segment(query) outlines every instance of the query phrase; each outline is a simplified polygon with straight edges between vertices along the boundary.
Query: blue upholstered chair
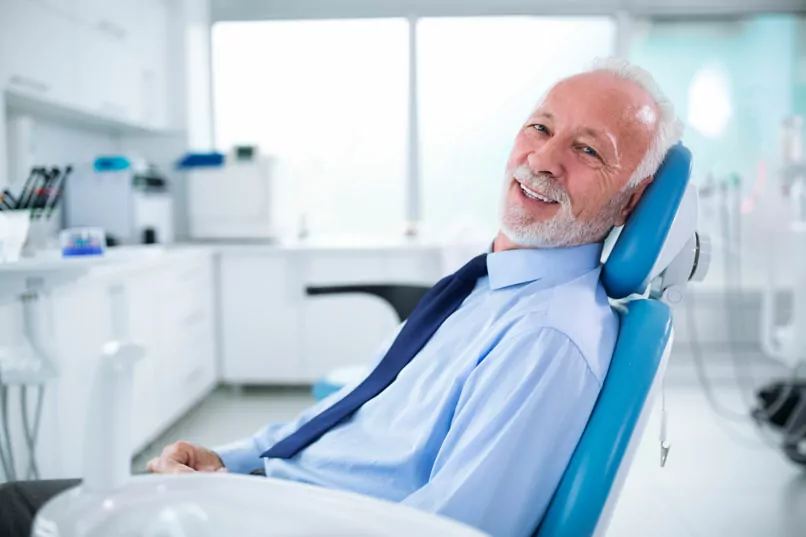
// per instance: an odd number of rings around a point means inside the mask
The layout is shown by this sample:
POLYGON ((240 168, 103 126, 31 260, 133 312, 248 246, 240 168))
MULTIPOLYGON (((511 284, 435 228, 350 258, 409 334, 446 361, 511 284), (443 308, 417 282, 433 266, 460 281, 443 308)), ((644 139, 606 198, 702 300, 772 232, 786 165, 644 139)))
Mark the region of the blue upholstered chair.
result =
POLYGON ((673 340, 672 305, 681 301, 684 283, 693 277, 700 280, 707 269, 707 253, 696 232, 696 190, 688 184, 692 154, 679 144, 670 150, 661 169, 619 235, 604 265, 601 281, 620 315, 621 322, 617 344, 604 384, 591 417, 539 528, 534 533, 534 537, 583 537, 604 534, 632 461, 661 382, 673 340), (651 279, 655 284, 652 290, 648 289, 651 279))
MULTIPOLYGON (((661 168, 620 233, 609 242, 601 279, 621 321, 617 346, 603 387, 587 426, 540 525, 534 533, 534 537, 584 537, 604 534, 644 429, 661 382, 673 341, 672 306, 682 301, 686 283, 693 279, 702 279, 708 267, 707 245, 696 232, 697 214, 697 196, 695 187, 689 184, 691 154, 683 145, 677 145, 669 151, 661 168)), ((336 370, 315 385, 314 392, 318 399, 324 397, 366 374, 365 368, 336 370)))

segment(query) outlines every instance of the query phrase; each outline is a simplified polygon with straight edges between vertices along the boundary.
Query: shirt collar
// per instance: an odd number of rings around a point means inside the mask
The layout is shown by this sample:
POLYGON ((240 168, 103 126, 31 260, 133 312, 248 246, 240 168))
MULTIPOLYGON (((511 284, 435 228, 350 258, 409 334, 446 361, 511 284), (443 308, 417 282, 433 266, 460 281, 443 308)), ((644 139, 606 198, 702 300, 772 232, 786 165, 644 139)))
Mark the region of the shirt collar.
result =
POLYGON ((603 243, 594 243, 581 246, 562 248, 518 249, 492 253, 487 256, 487 262, 489 277, 489 283, 492 290, 534 281, 547 279, 557 283, 574 279, 598 267, 600 262, 603 247, 603 243))

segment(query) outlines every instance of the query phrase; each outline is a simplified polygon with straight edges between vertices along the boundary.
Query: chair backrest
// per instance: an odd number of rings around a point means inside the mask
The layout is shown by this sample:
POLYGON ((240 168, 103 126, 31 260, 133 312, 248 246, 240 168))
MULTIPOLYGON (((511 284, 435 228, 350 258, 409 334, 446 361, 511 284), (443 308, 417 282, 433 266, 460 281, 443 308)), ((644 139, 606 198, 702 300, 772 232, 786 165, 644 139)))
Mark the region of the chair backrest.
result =
MULTIPOLYGON (((631 464, 634 451, 643 430, 663 374, 673 338, 671 311, 667 305, 655 300, 639 298, 617 306, 621 322, 617 344, 605 381, 585 430, 540 525, 534 533, 535 537, 588 536, 603 534, 631 464)), ((619 235, 603 267, 602 281, 609 297, 619 299, 644 292, 649 282, 650 272, 659 256, 687 186, 690 173, 691 153, 679 143, 669 151, 663 164, 619 235)))

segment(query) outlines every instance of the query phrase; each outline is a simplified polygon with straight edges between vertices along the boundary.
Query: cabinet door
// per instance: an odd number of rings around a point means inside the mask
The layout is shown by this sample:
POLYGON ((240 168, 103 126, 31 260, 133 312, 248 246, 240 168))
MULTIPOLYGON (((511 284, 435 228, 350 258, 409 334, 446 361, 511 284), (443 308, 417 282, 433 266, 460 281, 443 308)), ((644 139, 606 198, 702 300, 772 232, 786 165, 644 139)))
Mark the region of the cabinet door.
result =
POLYGON ((237 383, 296 383, 301 381, 302 370, 299 357, 298 341, 299 335, 299 319, 303 296, 302 281, 295 257, 290 253, 261 255, 229 253, 224 252, 220 259, 220 294, 222 337, 222 376, 225 381, 237 383))
MULTIPOLYGON (((136 26, 134 18, 138 9, 138 0, 72 0, 77 17, 90 26, 110 34, 116 35, 125 40, 129 38, 131 33, 136 26)), ((50 0, 54 1, 65 1, 63 0, 50 0)))
POLYGON ((136 51, 133 46, 133 36, 138 26, 136 1, 132 0, 75 0, 77 16, 84 26, 77 40, 77 85, 81 107, 89 112, 121 121, 137 123, 141 120, 141 104, 139 100, 139 74, 136 51))
POLYGON ((136 122, 139 118, 139 104, 137 100, 137 72, 133 70, 134 58, 127 47, 127 43, 123 38, 95 28, 86 31, 80 40, 77 58, 78 63, 77 72, 81 107, 92 113, 128 122, 136 122))
POLYGON ((42 100, 72 104, 76 97, 74 70, 77 34, 81 31, 76 22, 48 5, 32 0, 4 0, 0 9, 0 84, 11 91, 42 100))
POLYGON ((129 277, 124 285, 123 297, 125 309, 126 339, 143 347, 145 351, 144 357, 134 366, 133 386, 132 425, 131 430, 133 446, 135 450, 143 447, 157 432, 154 428, 160 417, 162 387, 166 381, 160 371, 162 353, 157 326, 158 301, 155 300, 156 278, 146 274, 136 274, 129 277))
POLYGON ((304 310, 303 330, 301 335, 303 372, 305 382, 314 382, 339 367, 367 364, 375 358, 381 345, 393 332, 398 323, 397 316, 391 307, 382 299, 369 295, 354 294, 350 295, 318 296, 307 297, 304 310))
POLYGON ((171 53, 169 42, 169 9, 162 0, 144 0, 139 4, 136 16, 137 23, 133 30, 131 44, 136 59, 134 67, 136 69, 138 98, 140 104, 141 122, 153 128, 163 129, 168 127, 168 78, 169 60, 171 53))
POLYGON ((160 276, 160 285, 154 296, 159 304, 157 313, 162 351, 160 374, 165 380, 163 387, 163 415, 170 419, 183 412, 210 388, 216 378, 215 357, 215 337, 212 316, 212 305, 213 283, 211 273, 211 258, 207 255, 179 260, 164 269, 160 276))
MULTIPOLYGON (((306 296, 304 310, 302 341, 304 374, 307 381, 314 381, 338 367, 367 363, 374 358, 380 346, 390 335, 399 323, 396 313, 387 302, 375 296, 362 294, 306 296)), ((307 285, 316 286, 360 284, 407 283, 421 280, 422 275, 392 270, 386 260, 389 253, 381 251, 365 251, 343 252, 314 251, 305 253, 305 272, 307 285)))
POLYGON ((78 10, 79 0, 33 0, 45 5, 65 16, 75 18, 78 16, 78 10))

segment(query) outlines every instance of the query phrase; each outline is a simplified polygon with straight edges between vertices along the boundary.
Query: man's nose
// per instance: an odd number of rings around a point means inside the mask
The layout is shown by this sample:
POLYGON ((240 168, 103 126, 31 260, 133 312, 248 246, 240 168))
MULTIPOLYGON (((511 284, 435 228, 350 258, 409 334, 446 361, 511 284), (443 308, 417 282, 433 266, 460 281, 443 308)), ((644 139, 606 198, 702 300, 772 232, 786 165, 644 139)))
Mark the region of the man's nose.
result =
POLYGON ((552 176, 554 178, 558 178, 562 176, 563 168, 560 149, 559 145, 551 139, 530 153, 527 158, 527 163, 530 169, 533 174, 543 174, 552 176))

